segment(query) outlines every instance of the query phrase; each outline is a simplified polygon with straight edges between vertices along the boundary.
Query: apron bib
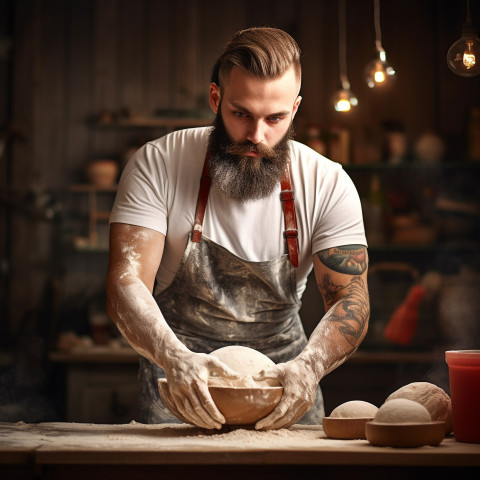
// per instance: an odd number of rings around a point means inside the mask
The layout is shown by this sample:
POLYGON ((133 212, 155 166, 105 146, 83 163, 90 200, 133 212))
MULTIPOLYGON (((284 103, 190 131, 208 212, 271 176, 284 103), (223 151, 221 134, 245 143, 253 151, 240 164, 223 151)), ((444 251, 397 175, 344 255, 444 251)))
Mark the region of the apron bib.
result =
MULTIPOLYGON (((298 312, 301 305, 296 293, 296 272, 293 264, 298 265, 298 254, 294 244, 286 233, 289 253, 272 260, 260 262, 250 262, 238 257, 202 234, 203 217, 208 197, 209 182, 207 157, 205 164, 197 206, 194 230, 190 235, 178 269, 172 283, 155 298, 170 327, 176 335, 190 350, 200 353, 209 353, 219 348, 231 345, 247 346, 263 353, 276 363, 285 362, 296 357, 305 347, 307 340, 298 312)), ((157 379, 166 377, 163 370, 141 356, 139 375, 140 392, 139 411, 142 423, 164 423, 179 422, 162 403, 158 392, 157 379)), ((295 233, 289 237, 296 241, 296 224, 291 187, 288 177, 282 184, 286 230, 295 233), (292 212, 285 212, 285 204, 291 199, 292 212)), ((298 423, 311 424, 320 424, 324 414, 322 394, 318 386, 316 403, 298 423)))

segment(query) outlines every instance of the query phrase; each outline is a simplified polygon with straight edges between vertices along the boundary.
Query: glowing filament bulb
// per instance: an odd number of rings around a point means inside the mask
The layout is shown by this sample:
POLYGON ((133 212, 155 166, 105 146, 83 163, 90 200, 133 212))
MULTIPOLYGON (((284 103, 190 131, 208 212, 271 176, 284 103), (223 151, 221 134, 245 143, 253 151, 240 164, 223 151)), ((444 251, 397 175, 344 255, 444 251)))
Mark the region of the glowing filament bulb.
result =
POLYGON ((351 109, 351 105, 349 101, 344 99, 342 99, 337 102, 335 106, 335 110, 338 111, 343 112, 348 111, 351 109))
POLYGON ((467 0, 467 15, 466 20, 462 28, 462 37, 450 46, 447 55, 447 64, 449 69, 454 73, 462 77, 472 77, 480 74, 480 61, 476 61, 480 56, 480 38, 478 37, 477 30, 473 24, 469 9, 469 0, 467 0))
POLYGON ((476 63, 476 60, 475 55, 472 49, 473 42, 468 42, 467 44, 467 48, 464 52, 463 57, 463 63, 466 67, 468 69, 472 68, 476 63))
POLYGON ((375 82, 380 83, 384 82, 385 80, 385 75, 383 71, 379 71, 377 70, 374 74, 374 78, 375 82))
POLYGON ((339 90, 335 93, 333 100, 333 104, 336 111, 341 112, 347 112, 358 105, 358 101, 354 94, 350 91, 348 82, 345 82, 344 86, 339 90))
POLYGON ((379 55, 380 58, 376 58, 372 60, 368 63, 366 67, 365 72, 367 83, 370 88, 387 84, 392 80, 395 74, 395 70, 385 61, 381 59, 385 57, 384 52, 380 52, 384 55, 379 55))

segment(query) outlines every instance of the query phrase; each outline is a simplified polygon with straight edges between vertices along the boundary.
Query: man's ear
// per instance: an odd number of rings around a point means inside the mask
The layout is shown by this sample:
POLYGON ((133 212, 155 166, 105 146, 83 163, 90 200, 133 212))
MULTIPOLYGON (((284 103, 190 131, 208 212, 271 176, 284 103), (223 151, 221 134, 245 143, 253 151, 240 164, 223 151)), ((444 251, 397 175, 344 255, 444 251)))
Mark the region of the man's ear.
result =
POLYGON ((209 101, 211 108, 212 109, 214 113, 218 113, 218 109, 220 104, 221 96, 220 92, 220 88, 217 84, 212 82, 210 85, 209 92, 209 101))
POLYGON ((295 101, 292 114, 293 112, 292 119, 295 116, 298 110, 300 104, 302 100, 302 98, 301 96, 297 96, 297 99, 295 101))

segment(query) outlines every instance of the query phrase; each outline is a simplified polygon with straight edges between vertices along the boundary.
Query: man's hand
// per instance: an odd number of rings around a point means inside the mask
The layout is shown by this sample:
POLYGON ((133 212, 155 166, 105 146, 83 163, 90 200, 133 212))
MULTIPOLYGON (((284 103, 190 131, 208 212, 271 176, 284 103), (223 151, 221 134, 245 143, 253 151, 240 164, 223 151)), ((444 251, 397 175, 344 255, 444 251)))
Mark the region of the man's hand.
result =
POLYGON ((279 381, 283 387, 283 395, 277 407, 266 417, 258 422, 254 427, 258 430, 269 430, 289 427, 296 423, 313 405, 315 401, 318 384, 317 380, 311 369, 307 367, 304 361, 299 359, 295 359, 288 362, 278 364, 274 367, 259 373, 253 377, 254 380, 259 381, 267 379, 274 379, 279 381))
POLYGON ((192 423, 203 428, 211 429, 213 428, 220 429, 225 422, 225 418, 217 408, 208 390, 208 381, 211 376, 217 376, 229 379, 238 379, 240 376, 212 355, 194 353, 182 348, 171 354, 167 364, 163 366, 166 376, 171 397, 176 407, 183 417, 192 423))

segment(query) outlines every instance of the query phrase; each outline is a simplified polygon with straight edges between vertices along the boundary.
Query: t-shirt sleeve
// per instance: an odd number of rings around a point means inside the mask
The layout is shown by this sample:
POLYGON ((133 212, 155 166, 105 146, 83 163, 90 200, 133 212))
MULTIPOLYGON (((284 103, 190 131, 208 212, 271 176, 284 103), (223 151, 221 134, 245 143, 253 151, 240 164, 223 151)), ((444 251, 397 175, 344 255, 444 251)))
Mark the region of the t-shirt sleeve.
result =
POLYGON ((149 228, 164 234, 167 232, 167 174, 164 159, 156 146, 148 143, 136 152, 130 159, 122 173, 117 193, 110 217, 110 223, 124 223, 149 228))
POLYGON ((312 253, 337 246, 357 244, 367 246, 360 198, 353 182, 341 166, 329 174, 333 176, 328 183, 329 188, 323 188, 316 194, 325 200, 322 204, 323 206, 317 214, 317 220, 313 231, 312 242, 312 253))

